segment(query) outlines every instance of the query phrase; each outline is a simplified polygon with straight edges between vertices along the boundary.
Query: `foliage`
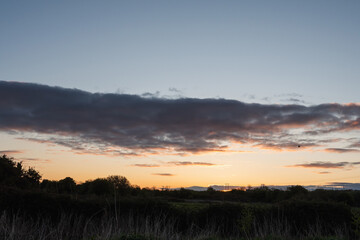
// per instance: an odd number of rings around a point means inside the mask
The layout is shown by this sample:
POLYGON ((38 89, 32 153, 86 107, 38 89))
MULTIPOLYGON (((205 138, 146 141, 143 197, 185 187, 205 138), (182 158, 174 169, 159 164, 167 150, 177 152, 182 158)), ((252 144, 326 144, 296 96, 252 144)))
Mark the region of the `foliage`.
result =
POLYGON ((251 208, 249 207, 245 207, 241 213, 241 217, 238 221, 240 229, 240 231, 246 234, 248 234, 251 229, 252 225, 254 221, 254 216, 251 208))
POLYGON ((130 183, 127 178, 126 178, 123 176, 113 175, 106 178, 106 180, 113 186, 114 192, 119 193, 117 194, 123 195, 128 193, 131 187, 130 183))
POLYGON ((39 186, 41 178, 41 175, 34 168, 30 167, 28 169, 24 169, 22 162, 15 162, 13 158, 4 155, 0 157, 0 185, 13 186, 21 188, 34 188, 39 186))
POLYGON ((355 209, 355 208, 351 210, 352 216, 352 225, 354 233, 357 238, 360 238, 360 209, 355 209))

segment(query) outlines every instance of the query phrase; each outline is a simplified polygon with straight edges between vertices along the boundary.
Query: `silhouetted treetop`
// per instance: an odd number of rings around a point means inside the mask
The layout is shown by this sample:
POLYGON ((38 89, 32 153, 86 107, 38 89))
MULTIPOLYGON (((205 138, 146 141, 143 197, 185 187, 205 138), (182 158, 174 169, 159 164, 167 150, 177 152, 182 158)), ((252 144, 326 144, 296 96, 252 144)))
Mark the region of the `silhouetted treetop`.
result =
POLYGON ((41 179, 42 178, 38 171, 31 167, 25 170, 21 162, 15 162, 13 158, 4 155, 0 157, 0 185, 13 186, 22 188, 31 187, 38 187, 41 179))

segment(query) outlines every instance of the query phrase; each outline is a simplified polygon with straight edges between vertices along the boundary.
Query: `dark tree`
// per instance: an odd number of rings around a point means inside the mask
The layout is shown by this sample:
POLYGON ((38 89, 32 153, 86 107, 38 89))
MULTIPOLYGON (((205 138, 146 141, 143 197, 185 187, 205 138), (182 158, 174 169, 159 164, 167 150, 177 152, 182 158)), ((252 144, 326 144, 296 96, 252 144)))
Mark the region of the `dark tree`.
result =
POLYGON ((54 180, 52 180, 44 179, 41 183, 40 185, 41 189, 45 191, 45 192, 54 193, 59 193, 58 184, 58 182, 54 180))
POLYGON ((99 196, 102 195, 110 195, 112 192, 113 188, 110 182, 107 180, 103 178, 99 178, 92 181, 86 182, 85 184, 87 183, 89 187, 89 193, 94 194, 99 196))
POLYGON ((123 176, 113 175, 106 178, 106 179, 113 187, 114 192, 115 192, 121 195, 127 194, 130 190, 131 189, 131 185, 127 178, 123 176))
POLYGON ((290 197, 297 197, 306 195, 308 192, 308 190, 302 186, 298 185, 294 185, 296 186, 291 186, 287 188, 287 190, 290 194, 290 197))
POLYGON ((59 193, 74 193, 76 188, 76 182, 70 177, 66 177, 66 178, 59 180, 57 184, 58 184, 59 193))
POLYGON ((4 155, 0 157, 0 185, 13 186, 19 187, 21 188, 38 187, 41 179, 41 175, 34 168, 30 167, 27 170, 23 168, 22 162, 15 162, 13 158, 4 155))
POLYGON ((17 184, 17 182, 21 179, 22 173, 23 172, 22 165, 21 163, 17 163, 11 158, 5 155, 4 155, 0 157, 0 183, 3 185, 9 185, 13 186, 17 184))
POLYGON ((29 168, 23 172, 23 177, 28 184, 32 186, 39 186, 41 178, 42 178, 40 174, 33 168, 31 167, 29 168))

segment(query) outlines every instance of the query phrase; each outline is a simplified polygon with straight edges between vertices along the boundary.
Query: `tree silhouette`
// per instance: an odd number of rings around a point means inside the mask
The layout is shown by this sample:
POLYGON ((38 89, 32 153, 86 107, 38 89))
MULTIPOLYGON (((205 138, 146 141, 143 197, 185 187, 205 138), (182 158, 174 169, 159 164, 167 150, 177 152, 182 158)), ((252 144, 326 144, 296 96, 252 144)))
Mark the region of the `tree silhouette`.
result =
POLYGON ((127 194, 129 191, 131 187, 131 185, 127 178, 123 176, 116 175, 112 175, 112 176, 107 177, 106 180, 111 183, 115 192, 121 195, 127 194))
POLYGON ((0 157, 0 185, 13 186, 24 188, 29 187, 38 187, 40 183, 41 177, 38 171, 31 167, 30 166, 27 170, 23 168, 22 162, 15 162, 13 158, 4 155, 0 157))
POLYGON ((58 181, 58 188, 60 193, 74 193, 76 188, 76 183, 73 178, 69 177, 67 177, 58 181))

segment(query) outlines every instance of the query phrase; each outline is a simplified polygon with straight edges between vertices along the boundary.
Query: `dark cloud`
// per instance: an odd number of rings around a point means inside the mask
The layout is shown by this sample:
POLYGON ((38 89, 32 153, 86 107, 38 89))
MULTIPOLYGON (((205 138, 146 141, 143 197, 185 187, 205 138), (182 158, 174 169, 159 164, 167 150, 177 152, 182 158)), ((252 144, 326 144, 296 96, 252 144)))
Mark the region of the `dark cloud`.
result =
POLYGON ((318 161, 316 162, 308 163, 292 165, 286 167, 293 167, 312 168, 320 168, 333 169, 349 167, 352 167, 360 164, 360 162, 339 162, 335 163, 331 162, 326 162, 318 161))
POLYGON ((176 176, 174 174, 168 173, 154 173, 151 175, 164 176, 176 176))
POLYGON ((75 89, 68 89, 35 84, 0 81, 0 130, 22 133, 33 132, 43 135, 36 140, 66 146, 77 152, 99 154, 132 155, 167 153, 172 154, 200 153, 218 151, 229 151, 229 143, 251 144, 259 147, 274 146, 279 149, 292 149, 299 145, 298 137, 310 129, 317 139, 299 144, 308 148, 318 146, 318 136, 332 132, 340 132, 360 129, 360 106, 356 104, 341 105, 337 104, 324 104, 306 107, 302 105, 249 104, 234 100, 218 99, 203 99, 187 98, 175 99, 159 98, 157 93, 144 95, 112 94, 91 93, 75 89), (294 128, 300 130, 295 137, 289 133, 294 128))
POLYGON ((332 172, 324 171, 320 171, 322 172, 318 172, 318 174, 330 174, 332 172))

